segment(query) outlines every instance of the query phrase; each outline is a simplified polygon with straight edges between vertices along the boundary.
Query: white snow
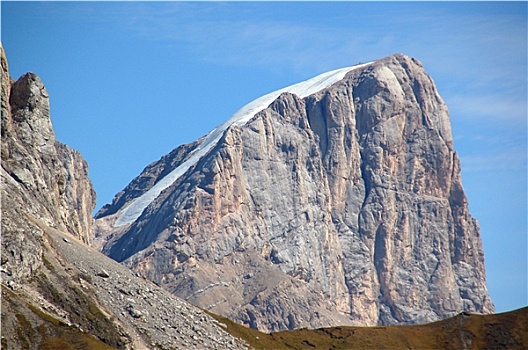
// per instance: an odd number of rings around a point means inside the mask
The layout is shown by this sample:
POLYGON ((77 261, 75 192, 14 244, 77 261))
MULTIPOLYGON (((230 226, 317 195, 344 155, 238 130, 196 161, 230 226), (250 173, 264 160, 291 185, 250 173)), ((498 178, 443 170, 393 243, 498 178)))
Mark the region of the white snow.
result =
POLYGON ((217 143, 225 131, 232 125, 244 125, 257 113, 265 109, 277 98, 284 92, 289 92, 303 98, 313 94, 336 83, 344 78, 349 71, 366 66, 372 63, 372 62, 327 72, 310 79, 270 93, 256 99, 243 107, 234 114, 224 123, 216 128, 206 136, 204 140, 192 153, 191 157, 160 180, 150 189, 135 200, 121 212, 114 225, 116 227, 132 223, 137 220, 147 206, 158 197, 161 192, 172 184, 190 168, 198 162, 200 158, 209 152, 217 143))

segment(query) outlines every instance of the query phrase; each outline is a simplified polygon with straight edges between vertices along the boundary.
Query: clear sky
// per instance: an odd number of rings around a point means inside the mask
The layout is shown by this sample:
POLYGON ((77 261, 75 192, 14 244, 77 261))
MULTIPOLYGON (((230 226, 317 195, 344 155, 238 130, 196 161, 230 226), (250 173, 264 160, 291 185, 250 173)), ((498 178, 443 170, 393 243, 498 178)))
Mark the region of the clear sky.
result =
POLYGON ((15 79, 29 70, 41 76, 50 96, 52 121, 58 140, 80 150, 90 167, 90 175, 98 195, 97 208, 107 203, 149 164, 179 145, 203 136, 248 102, 264 94, 330 70, 377 59, 400 52, 419 59, 433 78, 450 111, 455 147, 461 157, 463 181, 472 214, 480 223, 486 259, 488 286, 498 312, 527 306, 527 2, 389 2, 106 2, 11 2, 1 1, 1 35, 12 75, 15 79))

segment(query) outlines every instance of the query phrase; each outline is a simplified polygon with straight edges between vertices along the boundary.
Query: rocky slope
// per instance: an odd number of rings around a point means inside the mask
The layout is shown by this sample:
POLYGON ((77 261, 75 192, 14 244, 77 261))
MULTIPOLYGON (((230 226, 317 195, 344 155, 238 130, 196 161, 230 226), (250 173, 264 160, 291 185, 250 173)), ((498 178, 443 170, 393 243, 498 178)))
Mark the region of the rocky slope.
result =
POLYGON ((2 204, 1 227, 1 282, 2 298, 1 321, 2 329, 1 348, 6 349, 89 349, 208 348, 223 349, 246 348, 243 342, 229 335, 216 320, 88 246, 93 235, 93 220, 91 214, 95 204, 95 196, 87 171, 87 165, 78 152, 56 141, 50 119, 48 94, 41 80, 35 74, 27 73, 15 82, 9 76, 7 61, 0 45, 2 89, 1 94, 1 188, 2 204))
MULTIPOLYGON (((494 311, 485 282, 484 258, 478 224, 470 215, 461 180, 460 165, 452 140, 448 110, 431 79, 418 60, 399 54, 347 70, 341 79, 301 97, 283 88, 266 107, 240 122, 225 124, 195 143, 181 146, 148 167, 96 215, 97 237, 104 252, 192 303, 252 327, 267 331, 341 324, 367 325, 427 322, 451 316, 463 310, 486 313, 494 311), (134 217, 127 210, 139 202, 144 204, 134 217), (219 140, 207 149, 211 137, 220 130, 219 140), (162 189, 151 190, 164 182, 162 189)), ((326 76, 316 82, 329 82, 326 76)))

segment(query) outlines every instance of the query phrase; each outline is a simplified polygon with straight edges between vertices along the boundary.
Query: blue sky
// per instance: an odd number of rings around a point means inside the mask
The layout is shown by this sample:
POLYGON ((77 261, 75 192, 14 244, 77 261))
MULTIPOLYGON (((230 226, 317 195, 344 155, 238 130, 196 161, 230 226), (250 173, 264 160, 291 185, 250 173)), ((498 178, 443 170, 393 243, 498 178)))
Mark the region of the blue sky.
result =
POLYGON ((239 108, 263 94, 306 79, 326 71, 376 59, 400 52, 419 59, 435 81, 450 110, 455 147, 461 158, 464 185, 472 214, 480 223, 486 259, 488 286, 498 312, 527 306, 527 2, 521 2, 209 2, 11 2, 1 1, 1 35, 12 75, 15 79, 27 71, 35 72, 41 77, 50 94, 52 119, 58 140, 79 150, 90 164, 90 175, 98 195, 98 208, 106 203, 146 166, 179 145, 199 138, 227 119, 239 108))

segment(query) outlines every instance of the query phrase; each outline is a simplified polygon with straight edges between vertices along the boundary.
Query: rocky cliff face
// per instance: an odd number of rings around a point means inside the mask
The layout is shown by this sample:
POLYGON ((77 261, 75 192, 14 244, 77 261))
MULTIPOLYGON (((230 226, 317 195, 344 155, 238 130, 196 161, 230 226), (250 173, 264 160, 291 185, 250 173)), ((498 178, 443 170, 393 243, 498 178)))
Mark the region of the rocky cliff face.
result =
POLYGON ((208 141, 207 137, 180 147, 151 165, 97 214, 97 236, 104 252, 192 303, 264 331, 343 324, 370 325, 426 322, 453 315, 461 311, 491 312, 494 308, 486 289, 483 252, 477 222, 469 213, 460 177, 460 164, 453 146, 448 111, 433 82, 417 60, 398 54, 352 69, 340 80, 302 97, 285 91, 246 122, 227 125, 218 142, 148 202, 134 220, 123 223, 119 218, 129 206, 151 194, 151 189, 179 169, 208 141))
MULTIPOLYGON (((2 102, 6 112, 2 114, 2 166, 9 176, 35 198, 35 201, 43 205, 34 211, 42 213, 42 219, 57 227, 71 232, 85 242, 89 242, 88 233, 92 231, 93 219, 91 213, 95 205, 95 193, 88 178, 86 163, 78 152, 56 141, 49 117, 49 101, 46 89, 38 77, 28 72, 12 85, 11 89, 6 87, 2 96, 2 102)), ((8 77, 7 71, 3 71, 3 77, 8 77)))
POLYGON ((1 232, 2 332, 1 347, 7 349, 69 349, 73 346, 80 349, 166 349, 245 348, 245 344, 231 336, 211 317, 88 246, 93 236, 93 219, 91 214, 95 204, 95 195, 87 173, 87 165, 78 152, 56 141, 50 119, 48 94, 40 79, 35 74, 27 73, 15 82, 9 77, 7 61, 0 45, 2 89, 1 94, 1 193, 2 201, 1 232))
POLYGON ((2 121, 1 126, 2 146, 1 150, 2 160, 3 193, 2 202, 2 237, 8 253, 3 255, 2 269, 7 272, 4 278, 18 280, 30 276, 32 271, 38 268, 41 262, 38 258, 40 251, 39 247, 33 245, 36 239, 27 239, 21 232, 31 233, 35 238, 41 235, 25 215, 29 215, 51 227, 69 232, 84 242, 89 243, 93 223, 92 212, 95 205, 95 194, 87 174, 87 165, 78 152, 56 141, 49 116, 49 99, 45 87, 35 74, 27 73, 15 82, 9 78, 6 56, 2 54, 2 121))

